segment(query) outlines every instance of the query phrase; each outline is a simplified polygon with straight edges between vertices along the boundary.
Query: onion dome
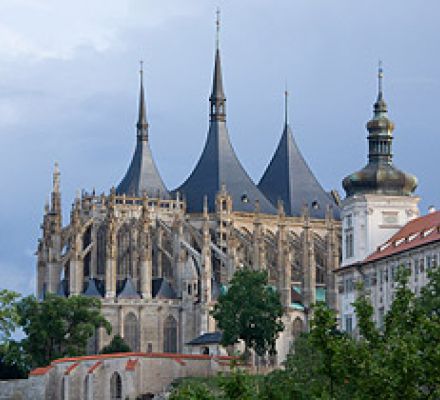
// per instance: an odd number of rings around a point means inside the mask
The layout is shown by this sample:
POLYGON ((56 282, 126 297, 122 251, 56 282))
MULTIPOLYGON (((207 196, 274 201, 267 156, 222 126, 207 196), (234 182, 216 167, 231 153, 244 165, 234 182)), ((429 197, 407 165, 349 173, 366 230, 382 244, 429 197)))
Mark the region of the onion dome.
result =
POLYGON ((143 81, 143 71, 141 66, 140 75, 140 86, 139 115, 137 125, 137 139, 135 151, 130 165, 124 177, 116 189, 116 193, 120 195, 124 194, 128 196, 142 197, 145 194, 153 198, 161 198, 168 199, 170 196, 160 175, 157 168, 150 149, 148 129, 149 125, 147 121, 143 81))
POLYGON ((374 106, 374 113, 373 117, 367 124, 369 148, 368 163, 363 169, 348 176, 343 181, 343 186, 347 196, 352 196, 358 194, 380 194, 385 195, 408 196, 412 194, 417 186, 417 180, 415 176, 404 172, 396 168, 392 163, 392 147, 394 124, 388 117, 387 106, 383 96, 383 90, 382 86, 383 76, 383 71, 380 65, 378 75, 378 96, 374 106))

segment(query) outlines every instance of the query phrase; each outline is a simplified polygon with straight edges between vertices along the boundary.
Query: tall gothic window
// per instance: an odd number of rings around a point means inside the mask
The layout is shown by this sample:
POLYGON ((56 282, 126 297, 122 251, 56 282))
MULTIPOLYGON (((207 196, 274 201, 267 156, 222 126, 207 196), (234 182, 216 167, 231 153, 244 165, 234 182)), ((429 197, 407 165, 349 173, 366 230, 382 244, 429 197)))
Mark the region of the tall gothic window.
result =
POLYGON ((132 351, 138 351, 139 343, 139 331, 138 322, 136 316, 132 313, 128 313, 124 320, 124 339, 132 351))
POLYGON ((114 372, 111 378, 110 383, 110 396, 111 400, 121 400, 122 398, 122 381, 120 375, 116 372, 114 372))
POLYGON ((174 317, 168 316, 164 324, 164 353, 177 353, 177 322, 174 317))
POLYGON ((315 241, 315 246, 314 253, 315 251, 316 273, 316 284, 325 284, 325 274, 326 270, 325 253, 326 253, 325 249, 325 245, 321 238, 316 238, 315 241))
POLYGON ((123 225, 119 230, 117 236, 117 271, 118 279, 123 279, 128 276, 133 276, 132 271, 132 257, 131 234, 130 229, 128 225, 123 225))
POLYGON ((97 232, 97 272, 98 276, 101 275, 101 276, 105 274, 106 256, 106 228, 104 224, 102 224, 99 228, 97 232))
POLYGON ((85 256, 83 260, 83 274, 84 282, 86 282, 89 280, 87 279, 90 275, 91 271, 91 252, 88 252, 85 256))
POLYGON ((298 317, 293 321, 292 326, 292 337, 296 340, 303 331, 303 324, 302 320, 298 317))

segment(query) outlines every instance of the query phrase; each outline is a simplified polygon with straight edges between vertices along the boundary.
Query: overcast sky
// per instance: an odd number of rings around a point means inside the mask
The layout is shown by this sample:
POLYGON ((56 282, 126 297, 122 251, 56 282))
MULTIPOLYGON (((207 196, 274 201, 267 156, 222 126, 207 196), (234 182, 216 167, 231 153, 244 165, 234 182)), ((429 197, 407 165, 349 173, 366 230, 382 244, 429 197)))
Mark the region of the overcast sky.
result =
POLYGON ((51 172, 55 161, 59 161, 65 222, 77 189, 107 191, 121 180, 131 158, 135 142, 139 59, 145 60, 145 78, 152 149, 160 171, 169 188, 175 188, 189 175, 203 148, 208 122, 208 103, 214 55, 216 6, 222 9, 221 45, 230 136, 239 158, 253 179, 259 180, 277 145, 283 124, 283 93, 286 81, 290 92, 290 118, 298 144, 313 171, 326 190, 337 188, 342 195, 341 179, 365 165, 367 148, 365 124, 372 115, 372 105, 376 96, 377 59, 383 59, 385 72, 385 96, 393 120, 396 124, 394 148, 396 165, 418 177, 422 214, 430 204, 439 205, 440 189, 437 176, 439 143, 440 53, 440 2, 436 0, 376 0, 364 1, 342 0, 92 0, 1 0, 0 5, 0 260, 1 286, 31 294, 35 287, 35 253, 45 201, 51 189, 51 172))

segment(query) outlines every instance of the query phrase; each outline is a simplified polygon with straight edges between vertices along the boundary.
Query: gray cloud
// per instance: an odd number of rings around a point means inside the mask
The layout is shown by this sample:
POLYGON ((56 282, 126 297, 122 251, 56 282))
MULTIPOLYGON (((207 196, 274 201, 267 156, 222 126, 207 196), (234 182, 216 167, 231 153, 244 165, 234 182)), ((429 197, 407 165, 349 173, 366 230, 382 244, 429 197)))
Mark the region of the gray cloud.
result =
MULTIPOLYGON (((0 4, 0 34, 0 164, 2 191, 0 198, 0 273, 7 278, 0 285, 13 287, 27 293, 33 289, 27 282, 35 270, 35 259, 23 250, 35 248, 45 200, 50 190, 52 165, 56 159, 60 163, 65 217, 77 190, 82 188, 106 191, 123 176, 134 148, 138 85, 138 59, 145 59, 146 89, 153 151, 162 175, 170 188, 178 186, 192 170, 203 147, 207 126, 207 102, 211 82, 214 36, 214 12, 218 2, 197 0, 141 1, 80 0, 75 2, 16 0, 0 4)), ((219 1, 222 8, 221 46, 223 57, 229 128, 232 142, 241 160, 253 178, 258 180, 271 157, 281 133, 283 114, 283 90, 287 79, 290 92, 290 117, 297 141, 312 169, 326 189, 339 188, 342 177, 362 166, 366 160, 365 122, 370 118, 376 93, 376 68, 378 57, 385 62, 385 93, 392 119, 396 122, 395 161, 402 168, 417 175, 421 183, 418 192, 423 197, 422 210, 430 203, 438 204, 440 193, 433 171, 438 146, 436 114, 439 95, 438 74, 440 63, 437 47, 440 38, 436 20, 440 7, 436 0, 425 1, 422 5, 395 0, 366 2, 310 0, 250 1, 231 2, 219 1)))

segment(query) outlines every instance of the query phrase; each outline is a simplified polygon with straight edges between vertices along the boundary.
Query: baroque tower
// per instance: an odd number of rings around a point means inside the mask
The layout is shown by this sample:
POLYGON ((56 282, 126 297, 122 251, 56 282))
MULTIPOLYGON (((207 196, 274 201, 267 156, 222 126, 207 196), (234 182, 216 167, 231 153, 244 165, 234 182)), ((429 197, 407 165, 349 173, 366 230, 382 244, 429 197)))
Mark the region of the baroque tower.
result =
POLYGON ((342 266, 348 265, 361 261, 383 243, 409 221, 419 215, 418 205, 419 197, 412 195, 418 183, 414 176, 401 171, 394 166, 392 160, 393 156, 392 149, 394 123, 389 119, 387 105, 384 99, 383 90, 383 71, 380 64, 378 72, 378 95, 374 107, 373 117, 367 124, 369 149, 367 165, 363 169, 348 176, 342 182, 347 195, 342 204, 341 216, 343 227, 342 258, 342 266))

